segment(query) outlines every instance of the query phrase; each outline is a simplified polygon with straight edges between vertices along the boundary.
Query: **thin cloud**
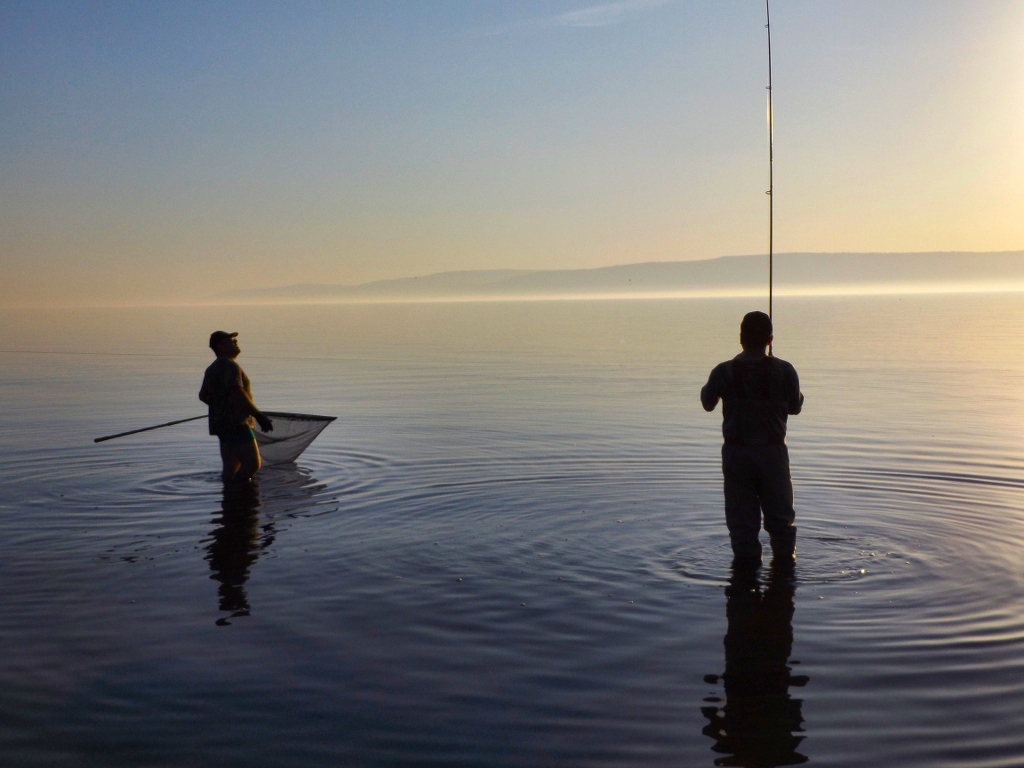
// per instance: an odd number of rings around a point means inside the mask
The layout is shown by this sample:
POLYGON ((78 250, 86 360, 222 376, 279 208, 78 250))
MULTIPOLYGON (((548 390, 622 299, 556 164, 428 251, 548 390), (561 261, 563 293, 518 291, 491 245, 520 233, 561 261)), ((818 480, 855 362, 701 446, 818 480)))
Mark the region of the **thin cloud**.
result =
POLYGON ((618 2, 604 3, 545 17, 540 17, 519 22, 481 29, 476 32, 484 36, 497 36, 519 31, 564 28, 598 28, 619 24, 646 10, 664 5, 673 0, 622 0, 618 2))

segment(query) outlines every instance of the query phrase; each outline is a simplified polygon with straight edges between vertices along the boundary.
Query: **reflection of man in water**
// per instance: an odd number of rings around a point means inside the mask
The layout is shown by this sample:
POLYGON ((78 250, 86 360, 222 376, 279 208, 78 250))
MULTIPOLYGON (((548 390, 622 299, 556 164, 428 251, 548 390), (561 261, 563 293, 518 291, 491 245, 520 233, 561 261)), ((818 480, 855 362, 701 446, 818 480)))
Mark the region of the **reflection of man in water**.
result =
POLYGON ((790 363, 766 354, 766 349, 774 339, 771 319, 764 312, 751 312, 744 316, 740 330, 741 354, 715 367, 701 393, 701 402, 706 411, 713 411, 719 400, 723 400, 723 424, 724 444, 722 450, 726 520, 735 557, 759 560, 761 553, 759 535, 762 511, 775 559, 792 561, 795 556, 795 517, 788 451, 785 441, 788 415, 800 413, 803 402, 797 373, 790 363))
MULTIPOLYGON (((259 486, 255 482, 250 484, 228 484, 224 485, 221 515, 212 534, 212 540, 207 549, 212 579, 221 582, 218 590, 220 611, 230 612, 231 617, 248 615, 250 608, 244 588, 251 567, 255 562, 261 549, 269 545, 274 537, 268 523, 263 542, 259 540, 258 518, 261 502, 259 486)), ((222 626, 230 623, 223 617, 216 622, 222 626)))
POLYGON ((252 426, 257 422, 265 433, 272 430, 272 422, 257 409, 252 399, 249 378, 235 360, 240 353, 236 332, 215 331, 210 338, 209 345, 218 358, 206 370, 198 398, 209 406, 209 432, 219 437, 224 480, 248 480, 260 469, 261 461, 252 426))
MULTIPOLYGON (((764 767, 793 765, 806 762, 808 758, 795 751, 804 737, 796 734, 802 732, 802 700, 790 698, 789 685, 804 686, 808 681, 807 676, 792 676, 789 658, 792 647, 795 584, 791 569, 775 567, 766 581, 763 593, 757 578, 758 566, 747 560, 737 562, 726 591, 728 628, 725 637, 725 671, 721 678, 725 686, 725 706, 706 706, 701 711, 709 721, 702 733, 716 740, 713 751, 729 755, 715 760, 715 765, 764 767)), ((706 682, 717 682, 720 676, 708 675, 706 682)))

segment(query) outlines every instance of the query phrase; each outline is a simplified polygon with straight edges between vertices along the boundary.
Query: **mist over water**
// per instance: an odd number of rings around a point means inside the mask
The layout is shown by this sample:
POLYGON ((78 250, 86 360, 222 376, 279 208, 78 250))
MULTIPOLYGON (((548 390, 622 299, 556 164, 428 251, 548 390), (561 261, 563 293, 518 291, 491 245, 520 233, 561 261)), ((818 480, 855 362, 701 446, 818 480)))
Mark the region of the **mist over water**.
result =
POLYGON ((321 765, 654 766, 658 765, 1013 766, 1024 761, 1019 712, 1024 699, 1024 545, 1021 359, 1018 350, 1024 298, 988 295, 792 299, 776 305, 776 354, 796 365, 808 401, 789 426, 797 504, 798 562, 793 580, 769 572, 732 574, 721 501, 720 413, 704 414, 697 394, 712 366, 738 352, 738 322, 751 300, 696 300, 27 311, 0 313, 2 425, 0 458, 0 763, 20 765, 321 765), (266 470, 250 491, 223 488, 215 444, 202 421, 95 445, 93 437, 203 413, 195 394, 210 358, 205 339, 216 328, 240 332, 241 358, 261 408, 338 416, 294 466, 266 470))

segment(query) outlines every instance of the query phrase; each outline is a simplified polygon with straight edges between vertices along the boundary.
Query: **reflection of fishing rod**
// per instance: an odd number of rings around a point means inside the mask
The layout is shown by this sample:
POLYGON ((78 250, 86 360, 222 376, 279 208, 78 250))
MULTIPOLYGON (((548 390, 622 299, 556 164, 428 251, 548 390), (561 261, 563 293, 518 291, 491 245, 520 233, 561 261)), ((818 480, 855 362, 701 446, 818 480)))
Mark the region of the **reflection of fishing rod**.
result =
MULTIPOLYGON (((770 0, 766 0, 766 19, 768 62, 768 83, 767 90, 768 94, 767 109, 769 148, 769 188, 767 192, 769 200, 769 318, 772 319, 773 301, 773 153, 773 108, 772 75, 771 39, 770 26, 770 0)), ((772 352, 772 346, 769 344, 769 356, 772 352)))
POLYGON ((205 414, 200 416, 183 419, 147 427, 101 437, 94 439, 94 443, 97 443, 125 436, 139 433, 188 422, 200 419, 207 418, 205 414))

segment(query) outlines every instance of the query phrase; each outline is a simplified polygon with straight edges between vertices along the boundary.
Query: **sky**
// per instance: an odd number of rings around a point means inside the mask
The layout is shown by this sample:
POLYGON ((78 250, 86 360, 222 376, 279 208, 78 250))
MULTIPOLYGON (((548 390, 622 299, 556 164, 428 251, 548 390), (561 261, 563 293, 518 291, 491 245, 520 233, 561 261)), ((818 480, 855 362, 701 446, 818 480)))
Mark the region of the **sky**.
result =
MULTIPOLYGON (((354 283, 452 270, 570 268, 767 252, 766 34, 763 3, 753 0, 290 2, 0 2, 0 306, 157 303, 207 300, 220 292, 301 283, 354 283)), ((775 125, 775 251, 979 251, 1024 249, 1024 0, 775 0, 772 4, 775 125)))

